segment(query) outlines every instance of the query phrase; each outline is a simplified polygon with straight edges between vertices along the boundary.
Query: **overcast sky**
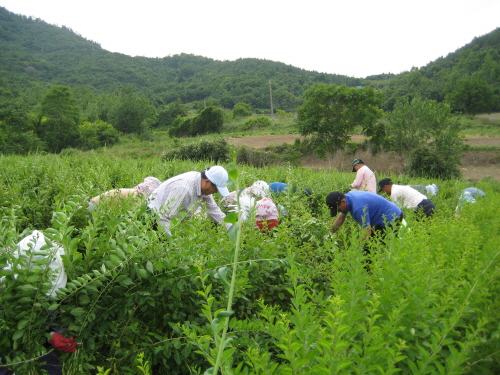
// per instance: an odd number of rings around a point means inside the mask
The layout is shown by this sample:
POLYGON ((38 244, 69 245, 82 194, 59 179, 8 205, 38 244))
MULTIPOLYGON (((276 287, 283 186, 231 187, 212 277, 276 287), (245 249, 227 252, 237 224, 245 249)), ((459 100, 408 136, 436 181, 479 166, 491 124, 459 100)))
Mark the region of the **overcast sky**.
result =
POLYGON ((188 53, 220 60, 232 60, 248 57, 278 61, 308 70, 359 77, 384 73, 398 73, 409 70, 414 66, 420 67, 465 45, 474 38, 488 33, 500 26, 500 0, 425 0, 415 1, 393 0, 314 0, 301 1, 286 0, 255 0, 251 1, 223 0, 206 1, 196 0, 144 0, 138 1, 92 0, 0 0, 0 5, 12 12, 41 19, 49 23, 70 28, 87 39, 98 42, 104 49, 133 56, 160 57, 182 53, 188 53))

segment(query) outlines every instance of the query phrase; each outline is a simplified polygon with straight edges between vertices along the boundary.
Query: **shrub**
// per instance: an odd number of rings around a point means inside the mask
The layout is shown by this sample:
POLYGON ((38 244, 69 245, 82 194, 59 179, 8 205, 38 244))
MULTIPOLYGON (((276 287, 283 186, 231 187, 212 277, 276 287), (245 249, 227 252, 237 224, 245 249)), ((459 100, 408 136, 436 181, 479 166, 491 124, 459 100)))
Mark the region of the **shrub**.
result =
POLYGON ((112 145, 119 143, 120 140, 119 135, 120 134, 112 125, 101 120, 98 120, 92 123, 86 121, 79 125, 80 139, 80 148, 84 150, 89 150, 112 145))
POLYGON ((458 169, 459 160, 451 158, 444 157, 437 152, 432 148, 424 146, 416 149, 410 154, 409 163, 406 169, 406 172, 409 176, 414 177, 437 178, 445 180, 460 177, 461 173, 459 167, 458 169))
POLYGON ((232 112, 233 118, 237 119, 237 118, 250 116, 252 115, 252 111, 250 107, 247 103, 241 102, 234 104, 234 106, 232 112))
POLYGON ((200 135, 216 133, 220 133, 224 120, 223 112, 220 108, 214 107, 208 107, 199 114, 193 117, 187 118, 181 118, 179 117, 175 119, 169 131, 169 135, 172 137, 192 137, 200 135))
POLYGON ((210 139, 202 139, 197 143, 193 143, 182 145, 176 149, 167 152, 162 156, 163 160, 179 159, 182 160, 207 160, 217 162, 223 162, 227 160, 229 156, 229 145, 225 139, 221 137, 210 139))
POLYGON ((261 168, 267 166, 281 164, 282 159, 280 155, 274 152, 258 150, 247 146, 241 146, 236 149, 236 158, 238 163, 245 164, 249 166, 261 168))
POLYGON ((271 126, 272 122, 267 116, 263 115, 259 115, 257 116, 249 119, 241 126, 242 130, 250 130, 256 128, 262 128, 271 126))

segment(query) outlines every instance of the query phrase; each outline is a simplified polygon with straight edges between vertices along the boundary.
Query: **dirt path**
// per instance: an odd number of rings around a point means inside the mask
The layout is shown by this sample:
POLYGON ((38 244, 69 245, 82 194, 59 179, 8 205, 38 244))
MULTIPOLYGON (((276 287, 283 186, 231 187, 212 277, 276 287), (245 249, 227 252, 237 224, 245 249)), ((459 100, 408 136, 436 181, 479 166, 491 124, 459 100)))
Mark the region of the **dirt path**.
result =
MULTIPOLYGON (((249 136, 236 138, 232 137, 227 138, 228 143, 235 146, 239 146, 244 145, 256 148, 264 148, 268 146, 277 146, 286 143, 293 144, 297 138, 303 139, 303 137, 296 135, 266 135, 264 136, 249 136)), ((479 166, 463 165, 461 169, 465 179, 478 180, 487 176, 491 176, 500 182, 500 164, 494 164, 492 165, 479 166)), ((464 143, 473 146, 500 146, 500 137, 468 137, 464 143)), ((319 168, 325 168, 332 167, 328 160, 319 160, 311 156, 303 160, 304 167, 319 168)), ((363 135, 353 135, 352 140, 356 142, 363 139, 363 135)))

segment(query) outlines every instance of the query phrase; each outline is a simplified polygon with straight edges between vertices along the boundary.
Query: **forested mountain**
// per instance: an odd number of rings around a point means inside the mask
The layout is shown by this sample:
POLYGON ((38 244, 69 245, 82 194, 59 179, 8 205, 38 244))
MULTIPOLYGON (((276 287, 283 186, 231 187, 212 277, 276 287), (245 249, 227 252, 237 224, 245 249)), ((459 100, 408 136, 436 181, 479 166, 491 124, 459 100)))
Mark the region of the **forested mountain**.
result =
MULTIPOLYGON (((407 95, 418 95, 439 101, 456 98, 458 94, 452 95, 455 90, 478 86, 500 95, 500 28, 486 35, 477 38, 460 49, 425 66, 398 75, 387 74, 358 78, 308 71, 282 63, 266 60, 245 58, 234 61, 218 61, 206 57, 184 54, 157 58, 133 57, 103 50, 97 42, 87 40, 68 28, 51 25, 41 20, 14 14, 0 7, 0 77, 2 96, 24 96, 27 92, 39 97, 30 99, 35 102, 40 96, 39 92, 54 84, 72 87, 84 86, 95 94, 101 94, 115 92, 125 85, 132 85, 135 91, 147 97, 156 107, 179 100, 184 103, 212 98, 217 100, 222 107, 231 108, 235 103, 245 102, 256 108, 269 108, 269 80, 272 81, 274 103, 276 108, 294 111, 303 101, 302 94, 313 83, 345 84, 350 87, 361 85, 372 86, 385 92, 384 110, 391 110, 398 98, 407 95)), ((500 110, 499 103, 490 108, 481 108, 480 111, 500 110)), ((456 109, 467 113, 468 109, 455 104, 456 109)))
POLYGON ((500 27, 483 36, 474 38, 470 43, 445 57, 441 57, 421 68, 414 67, 411 71, 397 75, 391 74, 384 74, 366 77, 367 84, 384 91, 385 95, 384 110, 391 110, 395 102, 402 96, 419 94, 423 97, 436 100, 440 102, 445 100, 449 102, 456 111, 473 114, 483 112, 500 111, 499 97, 500 93, 500 27))
POLYGON ((32 87, 34 83, 63 85, 73 87, 80 85, 89 85, 96 94, 107 93, 129 84, 157 104, 173 102, 178 99, 185 103, 212 97, 219 100, 224 107, 231 108, 235 103, 243 101, 255 108, 269 107, 269 80, 272 80, 274 102, 279 109, 293 110, 300 104, 303 91, 310 85, 317 82, 344 84, 355 86, 361 84, 362 80, 350 77, 308 71, 278 62, 256 59, 240 59, 236 61, 219 61, 204 57, 185 54, 156 58, 134 57, 103 50, 99 44, 85 39, 68 28, 53 26, 41 20, 13 14, 0 7, 0 74, 3 88, 8 87, 13 95, 18 95, 20 91, 32 87))
POLYGON ((220 132, 224 120, 219 107, 231 109, 238 103, 246 106, 255 113, 269 113, 270 105, 269 94, 271 81, 274 108, 294 113, 303 104, 309 88, 324 87, 318 92, 325 93, 332 87, 349 87, 357 93, 355 87, 365 85, 364 92, 374 88, 381 99, 377 105, 387 112, 414 99, 416 103, 429 99, 446 104, 451 111, 472 115, 500 111, 500 28, 471 42, 458 50, 423 67, 399 74, 383 74, 362 78, 358 78, 308 71, 282 63, 259 59, 239 59, 235 61, 220 61, 205 57, 185 54, 157 58, 133 57, 104 50, 97 42, 88 40, 69 29, 48 24, 42 20, 14 14, 0 6, 0 153, 28 153, 38 149, 56 153, 67 147, 90 149, 118 142, 120 133, 146 133, 153 129, 163 129, 178 135, 204 134, 215 129, 220 132), (186 118, 191 108, 201 111, 194 117, 186 118))

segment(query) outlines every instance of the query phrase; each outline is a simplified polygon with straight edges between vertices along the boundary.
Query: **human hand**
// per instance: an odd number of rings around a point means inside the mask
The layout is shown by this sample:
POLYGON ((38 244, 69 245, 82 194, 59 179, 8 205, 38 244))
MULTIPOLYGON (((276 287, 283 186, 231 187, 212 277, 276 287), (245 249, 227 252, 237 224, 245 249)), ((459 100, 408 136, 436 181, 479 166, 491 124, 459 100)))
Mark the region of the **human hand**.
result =
POLYGON ((77 344, 73 337, 71 337, 67 338, 62 335, 58 333, 54 333, 53 332, 52 337, 49 341, 54 347, 56 349, 62 352, 70 353, 76 350, 77 344))

